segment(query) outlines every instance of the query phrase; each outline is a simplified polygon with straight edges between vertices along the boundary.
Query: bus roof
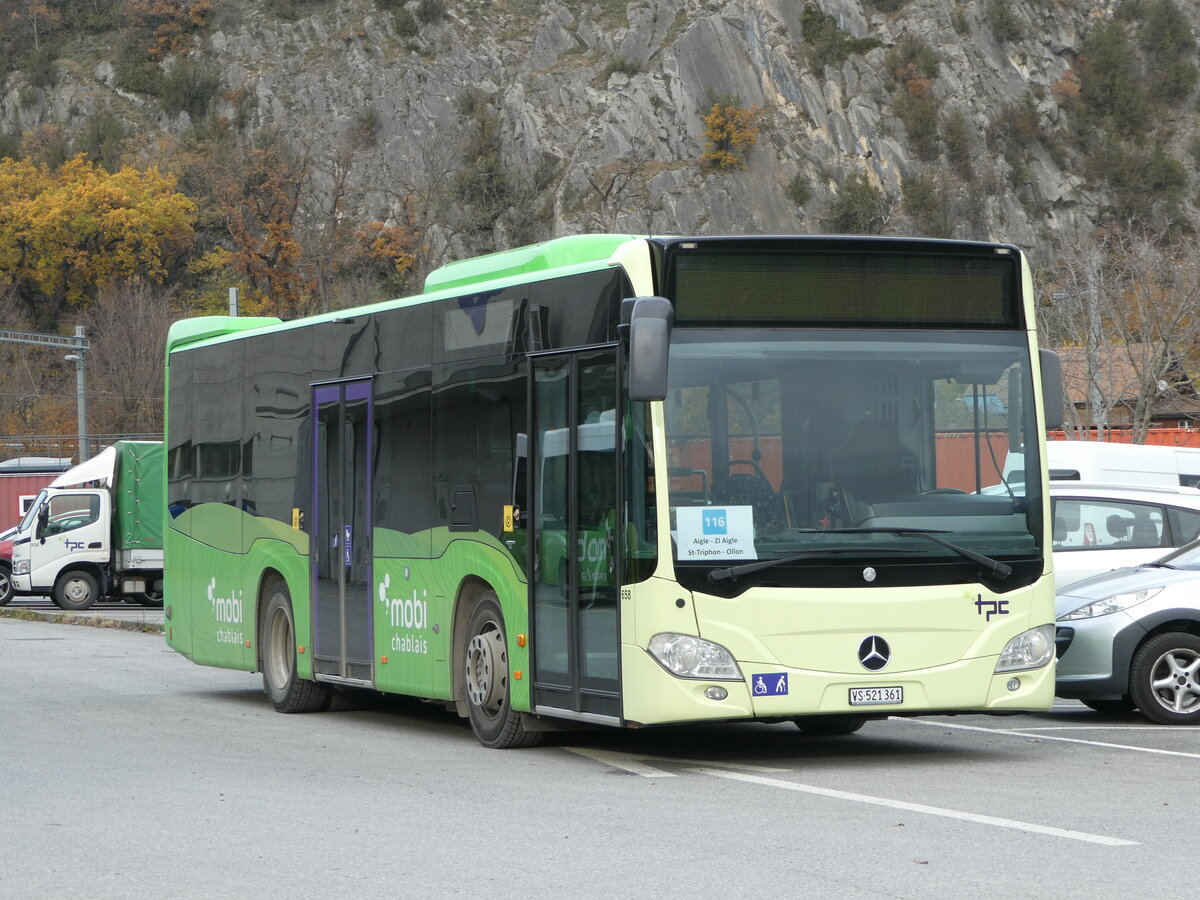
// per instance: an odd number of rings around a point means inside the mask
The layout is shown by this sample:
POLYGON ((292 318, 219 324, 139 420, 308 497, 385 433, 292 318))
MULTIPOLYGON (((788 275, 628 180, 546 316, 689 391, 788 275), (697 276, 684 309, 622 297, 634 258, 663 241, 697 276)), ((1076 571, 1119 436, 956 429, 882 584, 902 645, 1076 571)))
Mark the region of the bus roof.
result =
POLYGON ((167 353, 188 345, 233 338, 244 333, 281 327, 291 328, 399 307, 416 305, 460 295, 468 287, 474 290, 493 290, 530 281, 541 280, 608 267, 617 250, 631 240, 638 240, 636 236, 611 234, 570 236, 488 255, 449 263, 433 271, 427 276, 422 294, 388 300, 367 306, 343 310, 287 321, 274 317, 208 316, 181 320, 172 324, 167 339, 167 353))

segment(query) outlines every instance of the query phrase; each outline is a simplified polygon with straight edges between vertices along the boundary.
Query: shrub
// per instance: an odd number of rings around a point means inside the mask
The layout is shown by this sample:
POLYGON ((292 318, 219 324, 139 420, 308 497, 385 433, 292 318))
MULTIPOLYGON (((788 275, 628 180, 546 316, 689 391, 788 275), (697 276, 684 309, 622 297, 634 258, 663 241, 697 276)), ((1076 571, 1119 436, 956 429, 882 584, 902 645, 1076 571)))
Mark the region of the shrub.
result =
POLYGON ((964 6, 956 3, 951 13, 951 23, 954 30, 958 35, 963 36, 967 34, 969 29, 964 6))
POLYGON ((176 115, 186 111, 191 119, 198 120, 204 117, 209 105, 221 84, 221 77, 215 65, 208 61, 184 56, 176 59, 162 81, 161 98, 165 111, 170 115, 176 115))
POLYGON ((1193 60, 1197 43, 1192 35, 1189 22, 1172 0, 1153 0, 1146 6, 1138 33, 1139 41, 1147 56, 1147 92, 1153 100, 1166 103, 1175 103, 1185 98, 1197 83, 1197 70, 1193 60))
POLYGON ((412 38, 417 36, 419 29, 418 22, 412 12, 402 6, 394 10, 393 17, 393 22, 397 35, 402 38, 412 38))
POLYGON ((864 173, 855 173, 849 177, 838 193, 832 198, 826 208, 823 223, 831 233, 856 234, 880 234, 885 223, 889 204, 886 195, 872 184, 864 173))
POLYGON ((444 0, 419 0, 415 12, 416 17, 421 23, 426 25, 433 24, 445 18, 447 14, 447 8, 444 0))
POLYGON ((894 100, 894 110, 897 116, 903 123, 912 148, 919 158, 926 161, 935 160, 938 154, 938 127, 939 105, 937 100, 930 91, 915 94, 905 90, 899 90, 894 100))
POLYGON ((809 60, 814 68, 821 69, 829 65, 840 65, 850 54, 866 52, 879 46, 882 42, 873 37, 853 39, 839 28, 835 18, 811 4, 806 5, 800 16, 800 24, 806 41, 809 45, 809 60))
POLYGON ((984 15, 985 20, 992 31, 994 37, 1000 42, 1012 42, 1024 38, 1024 26, 1021 20, 1014 12, 1009 0, 988 0, 984 15))
POLYGON ((947 160, 958 175, 965 180, 969 180, 973 177, 972 156, 972 130, 963 111, 959 109, 954 109, 943 117, 941 124, 941 136, 947 160))
POLYGON ((41 47, 31 51, 25 59, 23 67, 30 84, 34 87, 45 90, 53 87, 57 82, 56 49, 50 43, 44 43, 41 47))
POLYGON ((919 75, 931 82, 936 78, 939 72, 941 59, 938 53, 923 39, 905 35, 885 56, 885 66, 900 83, 906 84, 919 75))
POLYGON ((158 65, 147 56, 144 42, 132 33, 120 49, 114 68, 114 79, 117 86, 124 90, 132 93, 158 96, 162 90, 163 74, 158 65))
POLYGON ((20 140, 18 135, 0 133, 0 160, 7 158, 16 160, 18 158, 19 144, 20 140))
POLYGON ((639 74, 643 71, 643 67, 636 62, 620 55, 613 56, 603 71, 601 76, 603 80, 607 81, 609 77, 615 74, 621 74, 631 77, 639 74))
POLYGON ((953 227, 948 194, 945 185, 933 176, 919 175, 905 180, 903 187, 903 197, 904 211, 913 222, 916 235, 940 238, 948 238, 952 236, 953 227))
POLYGON ((803 207, 811 200, 812 194, 811 188, 806 178, 801 174, 797 174, 789 182, 784 191, 786 196, 798 207, 803 207))
POLYGON ((110 173, 114 173, 119 169, 122 145, 125 135, 125 131, 121 121, 108 111, 102 111, 92 116, 77 139, 75 149, 86 153, 92 162, 97 163, 110 173))
POLYGON ((1088 32, 1081 45, 1079 71, 1080 100, 1091 117, 1110 120, 1121 133, 1129 134, 1142 129, 1146 117, 1144 85, 1137 68, 1135 54, 1124 27, 1119 21, 1102 22, 1088 32))
POLYGON ((1100 143, 1086 161, 1085 172, 1091 180, 1107 182, 1114 195, 1114 214, 1121 219, 1129 219, 1151 226, 1171 223, 1181 217, 1180 207, 1188 182, 1188 169, 1160 146, 1141 147, 1110 137, 1100 143))

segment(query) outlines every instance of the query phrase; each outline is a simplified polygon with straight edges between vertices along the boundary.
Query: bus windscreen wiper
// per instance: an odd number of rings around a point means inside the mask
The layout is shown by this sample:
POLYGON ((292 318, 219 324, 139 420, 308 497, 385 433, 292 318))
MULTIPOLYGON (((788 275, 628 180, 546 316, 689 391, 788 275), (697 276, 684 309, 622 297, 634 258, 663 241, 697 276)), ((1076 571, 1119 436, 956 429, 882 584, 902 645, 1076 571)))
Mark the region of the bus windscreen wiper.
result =
MULTIPOLYGON (((971 550, 940 539, 935 535, 949 533, 945 530, 923 529, 907 529, 884 527, 864 527, 858 528, 814 529, 796 529, 799 533, 810 534, 890 534, 903 537, 912 536, 921 537, 948 549, 967 559, 980 565, 1000 579, 1006 578, 1013 571, 1009 565, 971 550)), ((712 570, 707 577, 714 584, 735 580, 739 577, 781 565, 800 561, 814 555, 847 552, 870 552, 882 550, 876 546, 860 546, 814 550, 801 554, 770 560, 765 560, 712 570)), ((914 550, 901 550, 889 547, 887 552, 918 552, 914 550)))

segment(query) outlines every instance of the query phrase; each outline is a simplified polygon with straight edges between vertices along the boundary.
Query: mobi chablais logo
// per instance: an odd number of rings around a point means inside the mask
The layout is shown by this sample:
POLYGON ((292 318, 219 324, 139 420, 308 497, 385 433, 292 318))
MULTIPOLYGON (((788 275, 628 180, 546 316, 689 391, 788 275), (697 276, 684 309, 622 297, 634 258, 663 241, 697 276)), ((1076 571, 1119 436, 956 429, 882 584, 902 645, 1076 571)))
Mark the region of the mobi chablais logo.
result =
POLYGON ((218 625, 216 639, 218 643, 243 645, 244 639, 241 627, 243 620, 243 608, 242 590, 230 589, 229 596, 219 596, 217 590, 217 580, 214 576, 208 585, 207 594, 212 610, 213 616, 218 625))
POLYGON ((390 574, 385 574, 383 580, 379 585, 378 592, 380 603, 385 607, 391 628, 397 631, 403 630, 411 633, 394 633, 391 642, 391 651, 401 653, 428 654, 428 639, 424 635, 411 632, 425 632, 428 628, 428 614, 427 591, 422 590, 419 597, 416 587, 411 589, 411 596, 389 596, 391 584, 390 574))

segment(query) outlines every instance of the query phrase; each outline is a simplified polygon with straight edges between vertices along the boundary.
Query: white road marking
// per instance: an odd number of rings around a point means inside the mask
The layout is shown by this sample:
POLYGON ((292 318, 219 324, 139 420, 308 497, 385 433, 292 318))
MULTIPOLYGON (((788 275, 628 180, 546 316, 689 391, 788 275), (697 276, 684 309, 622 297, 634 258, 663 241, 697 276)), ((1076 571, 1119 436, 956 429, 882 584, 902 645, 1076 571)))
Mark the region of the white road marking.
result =
POLYGON ((1153 731, 1164 732, 1164 726, 1148 725, 1119 726, 1115 725, 1055 725, 1053 726, 1035 726, 1022 729, 1024 731, 1034 732, 1053 731, 1093 731, 1097 730, 1112 731, 1153 731))
POLYGON ((868 804, 1039 834, 1110 846, 1137 846, 1138 842, 990 816, 983 815, 825 788, 777 779, 737 772, 706 768, 691 768, 696 772, 716 777, 806 793, 824 797, 868 804))
POLYGON ((988 825, 1111 846, 1133 846, 1138 842, 1001 818, 813 786, 750 773, 759 772, 787 773, 789 769, 738 763, 703 761, 575 747, 563 747, 568 751, 643 777, 656 778, 675 777, 675 773, 647 764, 646 760, 680 765, 687 771, 728 779, 837 799, 869 804, 988 825))
POLYGON ((915 719, 906 719, 905 721, 930 727, 953 729, 1019 737, 1044 741, 1053 741, 1080 744, 1097 747, 1126 750, 1144 753, 1196 759, 1200 759, 1200 753, 1194 753, 1089 740, 1047 734, 1030 730, 997 729, 931 720, 915 719))
POLYGON ((647 765, 643 761, 665 762, 690 767, 699 766, 736 769, 758 772, 780 773, 790 771, 786 768, 762 766, 749 764, 674 758, 643 754, 631 754, 578 747, 564 747, 563 749, 595 760, 602 763, 645 777, 675 777, 674 773, 647 765))

